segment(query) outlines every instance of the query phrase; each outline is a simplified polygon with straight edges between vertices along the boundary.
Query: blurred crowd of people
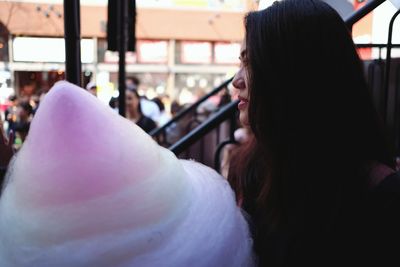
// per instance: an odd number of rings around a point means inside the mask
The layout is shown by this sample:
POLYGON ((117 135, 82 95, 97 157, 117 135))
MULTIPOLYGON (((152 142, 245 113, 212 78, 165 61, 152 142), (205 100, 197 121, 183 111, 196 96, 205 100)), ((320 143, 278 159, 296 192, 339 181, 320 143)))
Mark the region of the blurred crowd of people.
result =
POLYGON ((36 95, 30 97, 24 96, 18 97, 12 94, 9 98, 8 106, 4 112, 4 127, 8 135, 12 130, 15 134, 14 145, 17 150, 24 141, 28 133, 30 127, 30 123, 39 105, 40 101, 40 97, 36 95))
MULTIPOLYGON (((134 76, 126 78, 126 118, 135 123, 146 132, 149 133, 153 130, 164 125, 181 110, 193 103, 186 103, 182 105, 176 100, 172 101, 168 95, 161 95, 149 100, 146 96, 139 94, 140 80, 134 76)), ((6 107, 3 111, 2 117, 4 129, 8 135, 12 131, 15 133, 14 148, 18 150, 24 141, 28 133, 31 121, 39 107, 41 101, 47 92, 36 93, 33 91, 28 94, 24 91, 20 96, 13 95, 9 97, 6 107)), ((231 97, 228 89, 224 89, 221 93, 209 98, 199 106, 193 116, 197 122, 202 122, 211 114, 230 101, 231 97)), ((182 125, 172 124, 166 129, 167 144, 172 144, 180 138, 184 132, 182 125)), ((88 92, 97 97, 97 87, 96 83, 91 81, 84 87, 88 92)), ((109 102, 109 106, 118 114, 118 97, 112 97, 109 102)), ((203 97, 207 92, 200 90, 196 94, 196 99, 203 97)))

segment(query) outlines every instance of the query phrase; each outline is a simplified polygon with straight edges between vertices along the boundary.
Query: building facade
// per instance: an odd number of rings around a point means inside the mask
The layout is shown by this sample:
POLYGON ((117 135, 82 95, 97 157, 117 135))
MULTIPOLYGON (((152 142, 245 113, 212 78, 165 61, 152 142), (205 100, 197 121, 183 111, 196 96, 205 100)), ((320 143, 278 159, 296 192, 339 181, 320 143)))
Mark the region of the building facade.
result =
MULTIPOLYGON (((141 92, 151 97, 161 94, 168 94, 171 98, 187 102, 196 95, 196 91, 207 91, 233 75, 237 69, 240 46, 244 33, 243 18, 247 11, 256 9, 261 1, 271 5, 272 1, 238 0, 137 0, 137 20, 136 27, 137 49, 135 53, 128 52, 126 56, 127 76, 136 75, 142 81, 141 92)), ((0 101, 13 92, 21 95, 24 91, 41 90, 47 91, 58 80, 65 78, 65 69, 63 0, 17 0, 15 1, 0 1, 0 101)), ((107 50, 106 34, 107 16, 107 0, 81 0, 81 50, 84 85, 91 80, 98 84, 100 98, 108 99, 117 87, 118 54, 107 50)), ((388 21, 396 9, 388 1, 354 27, 353 32, 356 43, 386 43, 388 21)), ((344 18, 362 5, 364 1, 354 0, 327 1, 335 7, 344 18)), ((384 51, 370 49, 362 52, 364 58, 378 58, 380 53, 384 55, 384 51)), ((395 34, 393 42, 400 42, 395 34)))
MULTIPOLYGON (((136 75, 142 81, 141 90, 150 97, 161 94, 166 94, 175 99, 183 95, 182 101, 190 101, 190 96, 195 95, 197 90, 208 91, 234 74, 237 68, 241 41, 244 33, 243 18, 245 13, 256 6, 256 1, 232 0, 138 0, 136 30, 137 46, 136 53, 128 52, 126 56, 126 64, 127 76, 136 75)), ((0 81, 5 89, 0 94, 6 96, 12 89, 17 94, 22 94, 26 87, 35 87, 35 90, 48 90, 55 82, 65 77, 65 57, 63 36, 64 32, 63 2, 58 0, 44 1, 0 1, 0 81)), ((84 85, 92 80, 98 84, 100 97, 108 98, 116 88, 118 81, 118 53, 107 50, 106 32, 107 18, 107 0, 81 0, 81 50, 84 85)))

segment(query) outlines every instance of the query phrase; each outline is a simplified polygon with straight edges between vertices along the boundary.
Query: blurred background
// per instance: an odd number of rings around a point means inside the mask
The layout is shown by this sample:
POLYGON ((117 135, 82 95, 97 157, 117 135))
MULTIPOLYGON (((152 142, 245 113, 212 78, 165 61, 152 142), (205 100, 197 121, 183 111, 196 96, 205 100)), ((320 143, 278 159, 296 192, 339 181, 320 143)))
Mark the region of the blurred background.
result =
MULTIPOLYGON (((157 97, 162 98, 169 114, 171 105, 174 101, 180 105, 191 103, 232 76, 238 68, 240 47, 244 32, 243 17, 249 11, 266 7, 274 1, 240 0, 136 0, 137 19, 136 24, 136 52, 127 52, 126 57, 126 74, 128 78, 134 76, 140 80, 139 93, 149 99, 157 97)), ((65 79, 65 64, 63 1, 55 0, 31 1, 27 0, 11 1, 0 0, 0 103, 1 117, 6 123, 6 128, 18 121, 27 113, 28 117, 33 115, 42 97, 53 85, 56 81, 65 79)), ((107 0, 81 0, 81 56, 84 88, 94 83, 97 87, 97 97, 107 105, 111 98, 118 96, 118 53, 107 50, 106 30, 107 26, 107 0)), ((386 2, 354 26, 353 35, 356 43, 387 43, 387 25, 396 9, 390 2, 386 2)), ((351 13, 365 4, 364 0, 325 0, 330 4, 345 18, 351 13)), ((385 49, 371 48, 359 49, 362 59, 371 60, 385 57, 385 49)), ((393 49, 392 58, 400 55, 397 49, 393 49)), ((394 35, 393 43, 399 43, 399 35, 394 35)))

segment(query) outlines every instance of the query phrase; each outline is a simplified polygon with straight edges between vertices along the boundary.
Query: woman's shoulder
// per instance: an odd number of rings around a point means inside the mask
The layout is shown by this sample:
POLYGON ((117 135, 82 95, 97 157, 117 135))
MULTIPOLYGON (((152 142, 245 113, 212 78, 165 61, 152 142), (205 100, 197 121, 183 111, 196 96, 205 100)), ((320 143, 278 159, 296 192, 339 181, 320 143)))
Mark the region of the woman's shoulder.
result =
POLYGON ((156 128, 156 123, 150 118, 144 115, 142 115, 140 119, 137 123, 144 131, 149 132, 155 128, 156 128))
POLYGON ((151 118, 144 115, 143 114, 142 118, 145 123, 150 124, 155 124, 155 121, 151 119, 151 118))

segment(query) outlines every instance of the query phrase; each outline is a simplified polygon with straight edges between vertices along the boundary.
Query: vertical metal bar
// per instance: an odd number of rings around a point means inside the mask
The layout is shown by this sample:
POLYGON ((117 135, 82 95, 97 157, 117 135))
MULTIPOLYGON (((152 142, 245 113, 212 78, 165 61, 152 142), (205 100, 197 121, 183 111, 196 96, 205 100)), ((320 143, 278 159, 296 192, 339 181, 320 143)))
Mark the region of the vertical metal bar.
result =
POLYGON ((205 143, 205 139, 207 134, 205 134, 200 140, 200 162, 204 164, 205 164, 204 159, 204 155, 205 153, 204 154, 205 147, 204 149, 205 143))
POLYGON ((396 74, 395 81, 395 92, 394 99, 395 103, 394 118, 394 126, 395 140, 395 144, 396 154, 399 155, 400 151, 400 139, 399 141, 400 135, 400 124, 399 126, 400 120, 399 122, 400 116, 399 117, 400 107, 400 101, 399 97, 400 83, 400 64, 398 64, 396 69, 395 76, 396 74))
POLYGON ((128 15, 127 4, 127 0, 118 0, 118 9, 117 7, 118 13, 118 34, 117 39, 119 54, 119 71, 118 75, 119 85, 119 115, 126 117, 125 92, 126 86, 125 81, 126 77, 125 60, 125 55, 127 48, 127 21, 128 15))
POLYGON ((236 111, 233 110, 229 118, 230 128, 229 139, 219 144, 219 146, 217 143, 217 148, 214 155, 214 168, 219 174, 221 170, 220 161, 221 163, 221 154, 224 147, 229 144, 238 144, 238 143, 235 139, 234 133, 236 129, 236 111))
MULTIPOLYGON (((375 62, 371 62, 368 66, 367 70, 368 76, 368 84, 372 90, 371 95, 374 95, 375 88, 374 83, 375 79, 374 75, 375 71, 375 62)), ((378 110, 378 106, 377 104, 377 108, 378 110)))
POLYGON ((66 80, 79 86, 82 86, 81 81, 81 62, 80 39, 80 0, 64 0, 64 27, 65 49, 66 80))
POLYGON ((368 67, 368 83, 371 90, 371 96, 372 96, 375 107, 379 112, 379 113, 382 117, 384 113, 384 95, 382 90, 383 86, 384 78, 384 67, 383 63, 381 59, 379 59, 371 62, 368 67))
POLYGON ((383 86, 384 92, 384 99, 385 103, 384 108, 384 114, 383 119, 384 117, 385 122, 387 122, 387 118, 388 100, 388 95, 390 74, 391 60, 392 39, 393 27, 395 20, 400 13, 399 9, 393 16, 390 22, 389 26, 388 39, 387 47, 386 64, 385 73, 384 88, 383 86))
POLYGON ((19 88, 18 84, 17 86, 16 71, 9 67, 14 63, 13 43, 13 39, 11 34, 9 32, 8 37, 8 62, 5 62, 6 70, 9 70, 11 75, 11 87, 15 88, 19 88))

